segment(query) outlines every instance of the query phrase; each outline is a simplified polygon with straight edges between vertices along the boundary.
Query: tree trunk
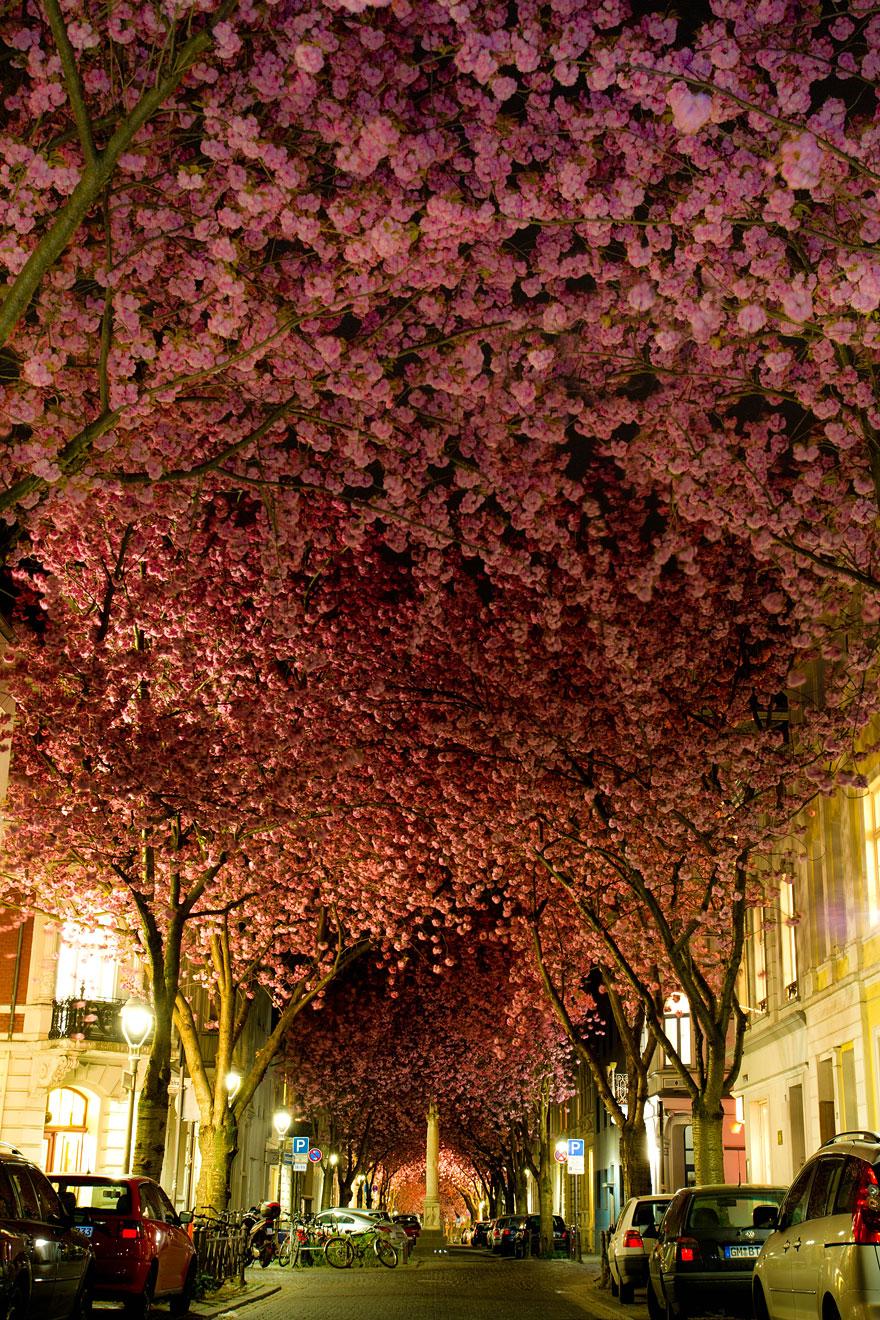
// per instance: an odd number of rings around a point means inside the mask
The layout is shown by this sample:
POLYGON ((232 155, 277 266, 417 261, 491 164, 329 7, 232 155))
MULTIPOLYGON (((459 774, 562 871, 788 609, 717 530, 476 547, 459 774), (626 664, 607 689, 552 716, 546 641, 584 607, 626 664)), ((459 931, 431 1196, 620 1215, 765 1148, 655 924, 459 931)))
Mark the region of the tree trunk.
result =
POLYGON ((719 1099, 705 1093, 694 1103, 692 1118, 694 1145, 695 1175, 698 1184, 724 1182, 723 1125, 724 1112, 719 1099))
MULTIPOLYGON (((171 1018, 163 1022, 157 1012, 151 1046, 147 1061, 145 1076, 138 1103, 137 1127, 133 1153, 132 1170, 135 1174, 146 1176, 160 1183, 164 1161, 168 1116, 171 1069, 171 1018)), ((182 1104, 182 1095, 178 1102, 182 1104)))
POLYGON ((620 1130, 620 1161, 623 1180, 623 1200, 633 1196, 647 1195, 651 1193, 651 1173, 647 1150, 647 1137, 643 1119, 644 1105, 639 1105, 632 1113, 628 1113, 625 1121, 620 1130))
POLYGON ((214 1126, 200 1126, 198 1141, 201 1158, 201 1167, 196 1196, 196 1203, 199 1208, 207 1208, 217 1214, 226 1210, 229 1202, 232 1164, 238 1149, 238 1139, 237 1124, 230 1108, 224 1121, 214 1126))
POLYGON ((540 1238, 539 1255, 543 1258, 553 1257, 554 1246, 553 1231, 553 1197, 552 1162, 550 1158, 549 1143, 542 1134, 538 1168, 538 1189, 540 1224, 540 1238))

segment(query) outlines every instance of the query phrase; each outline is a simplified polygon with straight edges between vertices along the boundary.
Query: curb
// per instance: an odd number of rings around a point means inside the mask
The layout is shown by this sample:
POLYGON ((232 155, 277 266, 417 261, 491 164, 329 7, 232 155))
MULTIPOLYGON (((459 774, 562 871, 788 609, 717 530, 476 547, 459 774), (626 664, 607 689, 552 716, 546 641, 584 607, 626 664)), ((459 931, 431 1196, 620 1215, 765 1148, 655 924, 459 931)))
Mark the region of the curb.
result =
POLYGON ((209 1302, 199 1302, 192 1305, 190 1309, 190 1315, 198 1320, 210 1320, 215 1317, 244 1308, 274 1295, 281 1291, 280 1285, 251 1292, 243 1292, 239 1294, 233 1294, 224 1299, 213 1304, 209 1302))

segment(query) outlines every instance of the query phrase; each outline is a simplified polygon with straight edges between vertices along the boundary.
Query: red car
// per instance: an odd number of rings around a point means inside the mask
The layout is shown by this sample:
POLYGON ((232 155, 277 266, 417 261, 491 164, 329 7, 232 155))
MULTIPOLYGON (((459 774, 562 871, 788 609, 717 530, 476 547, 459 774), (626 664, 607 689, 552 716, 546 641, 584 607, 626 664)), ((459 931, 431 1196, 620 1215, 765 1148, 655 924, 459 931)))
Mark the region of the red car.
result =
POLYGON ((178 1215, 161 1186, 145 1177, 116 1178, 98 1175, 56 1174, 48 1175, 79 1232, 88 1237, 95 1257, 93 1298, 125 1302, 126 1316, 138 1320, 149 1315, 153 1299, 167 1299, 172 1317, 186 1317, 192 1299, 197 1271, 194 1247, 183 1225, 191 1221, 191 1214, 178 1215))

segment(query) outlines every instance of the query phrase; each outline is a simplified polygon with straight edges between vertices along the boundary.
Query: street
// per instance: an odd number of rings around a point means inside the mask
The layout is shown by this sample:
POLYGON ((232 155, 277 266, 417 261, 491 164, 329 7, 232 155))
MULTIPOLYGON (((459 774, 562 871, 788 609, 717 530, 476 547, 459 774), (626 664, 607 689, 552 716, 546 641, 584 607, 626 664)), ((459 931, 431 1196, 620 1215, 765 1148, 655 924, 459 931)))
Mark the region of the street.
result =
POLYGON ((383 1320, 482 1320, 487 1315, 496 1320, 584 1320, 584 1316, 605 1320, 612 1314, 631 1315, 633 1320, 641 1320, 642 1307, 617 1308, 606 1293, 597 1293, 595 1272, 567 1261, 519 1261, 465 1253, 446 1256, 415 1257, 409 1266, 395 1270, 372 1268, 337 1271, 326 1268, 288 1272, 271 1268, 255 1282, 281 1288, 275 1296, 237 1308, 233 1301, 223 1311, 203 1304, 193 1309, 193 1316, 220 1315, 238 1320, 361 1320, 382 1315, 383 1320))

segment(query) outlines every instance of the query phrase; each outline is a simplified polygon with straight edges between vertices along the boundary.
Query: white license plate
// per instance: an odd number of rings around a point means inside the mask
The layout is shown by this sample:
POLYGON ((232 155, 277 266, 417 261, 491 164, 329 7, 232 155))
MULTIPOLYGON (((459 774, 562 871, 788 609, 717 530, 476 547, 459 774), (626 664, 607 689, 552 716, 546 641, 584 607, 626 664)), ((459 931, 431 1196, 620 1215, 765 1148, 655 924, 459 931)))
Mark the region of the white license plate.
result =
POLYGON ((761 1249, 759 1245, 735 1245, 725 1247, 725 1257, 729 1259, 736 1258, 757 1258, 760 1254, 761 1249))

